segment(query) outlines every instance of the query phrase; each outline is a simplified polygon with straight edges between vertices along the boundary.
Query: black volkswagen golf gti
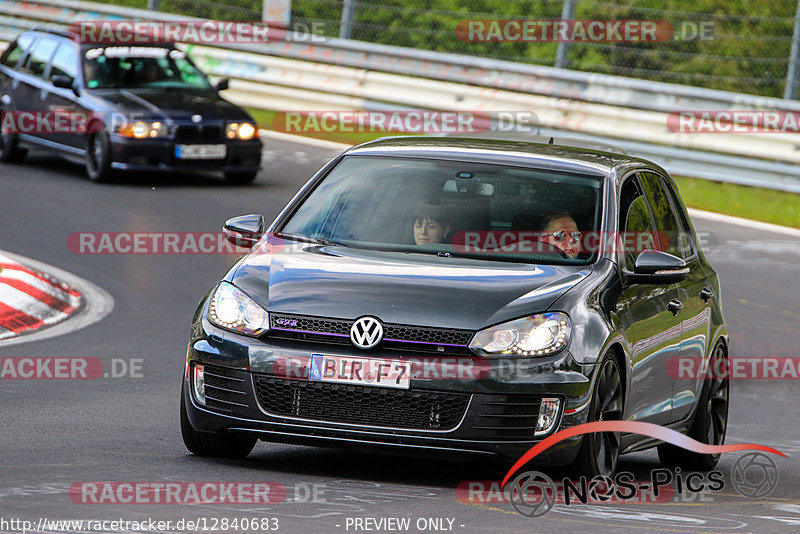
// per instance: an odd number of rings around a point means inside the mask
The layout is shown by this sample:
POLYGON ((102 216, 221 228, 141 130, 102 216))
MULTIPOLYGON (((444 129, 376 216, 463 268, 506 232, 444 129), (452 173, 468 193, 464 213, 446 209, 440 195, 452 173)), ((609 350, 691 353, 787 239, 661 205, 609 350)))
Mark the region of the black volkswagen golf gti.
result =
MULTIPOLYGON (((672 179, 663 169, 645 160, 603 152, 527 142, 407 137, 384 139, 354 147, 327 163, 300 191, 267 229, 260 214, 230 218, 223 228, 230 239, 253 246, 203 298, 194 317, 182 389, 181 416, 184 444, 196 455, 245 457, 259 440, 299 444, 379 448, 411 453, 447 451, 513 460, 551 433, 582 423, 603 420, 645 421, 681 431, 706 444, 722 444, 726 433, 729 389, 725 378, 699 380, 670 372, 684 358, 705 366, 727 357, 728 337, 720 306, 718 277, 706 259, 672 179)), ((550 448, 539 460, 595 475, 612 473, 619 454, 658 446, 661 461, 711 469, 719 456, 693 454, 642 436, 604 432, 574 437, 550 448)))
POLYGON ((235 184, 254 181, 260 166, 262 146, 255 122, 247 112, 222 98, 218 93, 229 85, 226 79, 213 86, 186 54, 171 44, 129 45, 105 44, 81 44, 73 34, 51 30, 33 30, 22 33, 0 57, 0 111, 4 112, 0 136, 0 161, 22 161, 30 147, 48 149, 84 164, 89 178, 98 182, 107 179, 111 170, 166 171, 222 171, 227 180, 235 184))

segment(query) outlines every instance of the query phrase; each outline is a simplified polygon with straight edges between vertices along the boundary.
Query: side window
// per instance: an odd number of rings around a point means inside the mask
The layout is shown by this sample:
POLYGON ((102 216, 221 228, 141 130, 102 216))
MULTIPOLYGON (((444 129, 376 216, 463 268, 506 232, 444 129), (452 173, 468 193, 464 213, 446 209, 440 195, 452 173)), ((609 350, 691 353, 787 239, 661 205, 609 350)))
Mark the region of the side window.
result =
POLYGON ((0 63, 6 66, 15 68, 25 54, 30 46, 34 38, 30 35, 22 35, 11 45, 3 55, 0 63))
POLYGON ((693 255, 696 251, 695 239, 688 222, 688 216, 677 196, 677 191, 674 185, 670 186, 667 181, 662 179, 662 182, 667 192, 671 202, 673 210, 677 217, 679 227, 681 231, 681 238, 685 244, 689 251, 689 255, 693 255))
POLYGON ((52 59, 52 64, 50 74, 50 78, 57 75, 68 76, 74 80, 77 75, 77 71, 78 57, 77 52, 71 43, 63 42, 59 46, 52 59))
POLYGON ((31 74, 42 79, 47 65, 58 43, 55 41, 50 39, 42 38, 37 41, 28 60, 27 67, 31 74))
POLYGON ((635 181, 631 178, 623 187, 621 198, 621 215, 620 230, 624 236, 633 236, 632 240, 627 238, 622 239, 625 270, 633 271, 639 245, 630 246, 630 242, 639 243, 641 236, 649 240, 654 231, 652 221, 645 197, 641 194, 635 181))
POLYGON ((686 236, 679 226, 669 198, 660 177, 652 173, 644 172, 639 175, 655 221, 660 250, 681 258, 687 258, 692 254, 686 236))

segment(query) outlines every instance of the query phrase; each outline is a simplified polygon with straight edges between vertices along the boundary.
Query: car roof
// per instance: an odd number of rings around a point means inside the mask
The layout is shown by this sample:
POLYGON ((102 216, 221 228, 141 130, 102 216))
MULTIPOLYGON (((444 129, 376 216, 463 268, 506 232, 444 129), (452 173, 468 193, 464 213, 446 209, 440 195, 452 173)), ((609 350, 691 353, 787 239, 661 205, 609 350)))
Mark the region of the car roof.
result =
POLYGON ((628 169, 647 167, 656 169, 666 174, 659 166, 649 161, 623 154, 576 147, 527 141, 480 138, 432 137, 416 136, 399 136, 383 138, 356 146, 349 150, 347 154, 358 155, 375 155, 445 159, 517 165, 531 165, 542 168, 602 176, 611 175, 621 175, 628 169))
POLYGON ((74 35, 65 30, 61 30, 52 28, 44 27, 35 27, 21 33, 20 35, 25 34, 44 34, 53 37, 63 38, 73 40, 74 35))

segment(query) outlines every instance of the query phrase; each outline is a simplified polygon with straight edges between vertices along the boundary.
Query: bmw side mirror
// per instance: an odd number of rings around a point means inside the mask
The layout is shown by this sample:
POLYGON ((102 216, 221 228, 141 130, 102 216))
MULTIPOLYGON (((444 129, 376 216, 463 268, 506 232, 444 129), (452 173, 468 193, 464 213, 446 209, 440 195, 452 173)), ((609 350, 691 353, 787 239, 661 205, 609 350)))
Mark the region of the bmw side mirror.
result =
POLYGON ((689 273, 689 269, 684 260, 675 256, 664 252, 652 250, 644 250, 638 255, 636 259, 633 273, 626 273, 626 282, 632 283, 655 284, 667 284, 679 282, 685 279, 689 273))
POLYGON ((79 92, 74 80, 72 77, 65 75, 54 75, 51 80, 54 87, 66 89, 71 89, 76 96, 78 96, 79 92))
POLYGON ((227 240, 234 245, 241 247, 252 247, 263 236, 265 223, 263 215, 249 214, 228 219, 223 226, 223 232, 227 240))
POLYGON ((217 91, 221 91, 226 90, 229 88, 229 79, 225 78, 218 80, 215 87, 217 91))

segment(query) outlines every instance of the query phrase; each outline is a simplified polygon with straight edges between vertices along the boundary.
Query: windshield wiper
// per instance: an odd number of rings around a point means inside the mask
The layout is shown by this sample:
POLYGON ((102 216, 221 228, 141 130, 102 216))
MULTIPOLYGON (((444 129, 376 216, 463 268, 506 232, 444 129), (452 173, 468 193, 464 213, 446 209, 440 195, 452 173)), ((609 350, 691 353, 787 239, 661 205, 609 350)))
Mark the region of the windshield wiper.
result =
POLYGON ((306 236, 302 235, 291 234, 282 232, 278 232, 275 234, 279 237, 298 241, 307 242, 324 245, 337 245, 337 243, 324 238, 306 236))

